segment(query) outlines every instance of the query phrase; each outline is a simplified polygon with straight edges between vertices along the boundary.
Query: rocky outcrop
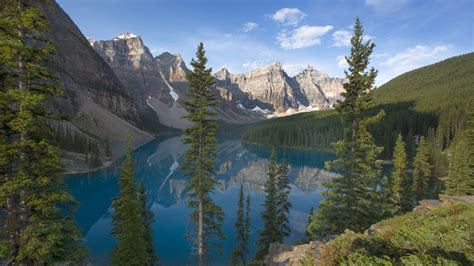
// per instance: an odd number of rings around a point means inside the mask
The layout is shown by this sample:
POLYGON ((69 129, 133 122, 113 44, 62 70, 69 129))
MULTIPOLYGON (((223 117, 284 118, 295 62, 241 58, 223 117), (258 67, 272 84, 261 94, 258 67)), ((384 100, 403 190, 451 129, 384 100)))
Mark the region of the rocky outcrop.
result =
POLYGON ((137 104, 139 114, 146 123, 147 129, 158 132, 160 123, 170 127, 179 128, 183 128, 186 122, 177 118, 175 120, 166 119, 175 112, 177 116, 185 115, 184 111, 175 104, 179 96, 167 82, 157 62, 149 50, 144 44, 140 36, 130 33, 124 33, 110 40, 93 41, 92 45, 96 52, 108 63, 120 80, 126 89, 128 96, 137 104))
POLYGON ((256 69, 245 74, 231 74, 224 68, 218 71, 215 75, 217 88, 220 94, 224 99, 236 102, 240 108, 259 112, 265 115, 286 113, 289 114, 306 111, 318 110, 331 108, 340 97, 343 87, 343 79, 337 78, 333 78, 309 66, 304 71, 293 78, 288 76, 281 64, 276 62, 268 66, 256 69))
POLYGON ((269 248, 269 255, 265 259, 265 265, 272 266, 297 265, 310 265, 308 259, 316 256, 320 247, 324 243, 316 241, 309 242, 311 243, 294 246, 286 245, 278 243, 272 243, 269 248))
POLYGON ((294 77, 300 89, 305 96, 308 101, 309 106, 317 108, 324 109, 332 107, 337 100, 340 99, 340 95, 343 91, 343 87, 344 79, 331 77, 326 74, 319 71, 310 66, 308 66, 303 72, 294 77))

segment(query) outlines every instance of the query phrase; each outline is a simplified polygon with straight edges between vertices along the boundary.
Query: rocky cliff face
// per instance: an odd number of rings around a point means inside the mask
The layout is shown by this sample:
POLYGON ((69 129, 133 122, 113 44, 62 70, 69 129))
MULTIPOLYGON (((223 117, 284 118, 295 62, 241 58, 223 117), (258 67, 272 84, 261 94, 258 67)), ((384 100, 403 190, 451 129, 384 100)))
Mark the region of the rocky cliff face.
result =
POLYGON ((54 42, 56 50, 52 66, 58 75, 60 84, 64 89, 64 94, 51 101, 48 108, 60 114, 70 116, 72 121, 64 122, 72 130, 79 131, 87 135, 101 146, 103 141, 107 136, 118 148, 126 142, 128 130, 132 133, 137 145, 152 138, 149 134, 138 129, 143 126, 143 122, 140 118, 137 105, 129 97, 126 89, 106 62, 93 50, 88 41, 69 17, 55 1, 40 1, 37 5, 47 18, 50 25, 50 31, 46 34, 54 42))
POLYGON ((275 114, 289 114, 298 112, 324 109, 331 108, 339 97, 343 89, 343 79, 337 78, 333 78, 309 66, 304 71, 293 78, 288 76, 280 63, 274 63, 270 65, 244 74, 237 75, 229 73, 226 69, 222 69, 215 74, 217 87, 221 95, 226 99, 236 101, 242 109, 252 110, 266 115, 275 114))
POLYGON ((336 100, 340 99, 340 95, 343 91, 343 87, 344 79, 331 77, 326 74, 319 71, 310 66, 308 66, 302 73, 298 74, 295 78, 296 82, 308 101, 309 106, 318 108, 323 109, 332 107, 336 101, 336 100))
POLYGON ((181 128, 180 124, 181 120, 178 118, 174 121, 169 121, 165 118, 170 115, 168 109, 172 109, 174 113, 185 114, 177 109, 175 103, 179 96, 167 83, 161 70, 153 56, 140 37, 131 33, 124 33, 111 40, 94 41, 92 45, 95 51, 108 63, 125 87, 130 98, 136 103, 140 117, 145 121, 148 128, 154 131, 158 131, 160 122, 165 125, 170 127, 181 128))
MULTIPOLYGON (((333 78, 310 67, 295 77, 289 77, 280 63, 274 63, 268 66, 243 74, 233 74, 224 68, 215 73, 216 83, 213 89, 220 103, 215 109, 219 119, 231 123, 243 123, 257 120, 274 115, 286 115, 299 112, 331 108, 341 93, 343 80, 338 78, 333 78)), ((99 41, 88 40, 93 47, 104 59, 114 71, 126 89, 128 95, 136 103, 140 117, 149 125, 156 125, 160 123, 173 128, 187 128, 190 124, 185 120, 181 118, 187 114, 179 102, 186 98, 186 93, 189 85, 186 79, 186 74, 190 71, 180 55, 166 52, 154 58, 139 36, 129 33, 124 33, 111 40, 99 41)))

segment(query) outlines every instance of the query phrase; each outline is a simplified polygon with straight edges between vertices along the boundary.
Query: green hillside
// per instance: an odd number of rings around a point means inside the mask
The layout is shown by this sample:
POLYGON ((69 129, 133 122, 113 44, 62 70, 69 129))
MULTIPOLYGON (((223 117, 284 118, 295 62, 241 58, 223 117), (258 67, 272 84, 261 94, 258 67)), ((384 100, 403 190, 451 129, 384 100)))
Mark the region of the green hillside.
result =
POLYGON ((320 247, 319 252, 315 257, 309 257, 305 259, 306 265, 472 265, 474 258, 474 251, 472 243, 473 235, 474 203, 467 203, 458 202, 444 204, 432 210, 423 210, 415 211, 383 221, 373 226, 370 233, 360 234, 348 231, 320 247))
MULTIPOLYGON (((470 104, 474 102, 474 53, 469 53, 451 58, 438 63, 417 69, 398 76, 374 91, 373 94, 376 104, 370 112, 377 112, 381 109, 385 109, 386 115, 383 121, 371 129, 378 144, 385 147, 383 155, 386 159, 391 156, 393 144, 399 132, 407 139, 408 153, 414 153, 413 135, 430 135, 438 141, 443 149, 447 147, 456 133, 465 126, 465 114, 470 104)), ((342 134, 342 126, 334 110, 295 115, 290 117, 278 118, 264 121, 245 131, 242 136, 243 141, 253 143, 325 150, 331 149, 330 143, 339 139, 342 134)))

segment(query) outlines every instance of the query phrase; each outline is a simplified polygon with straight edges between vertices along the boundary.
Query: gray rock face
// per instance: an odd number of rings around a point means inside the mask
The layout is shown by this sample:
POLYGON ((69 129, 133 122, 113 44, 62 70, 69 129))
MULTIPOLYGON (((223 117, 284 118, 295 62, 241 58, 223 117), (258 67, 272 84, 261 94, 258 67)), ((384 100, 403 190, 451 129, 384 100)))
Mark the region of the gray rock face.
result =
POLYGON ((337 100, 340 99, 340 95, 343 91, 343 87, 344 79, 338 78, 334 78, 330 77, 326 74, 319 71, 310 66, 308 66, 304 71, 296 76, 295 79, 300 88, 302 92, 306 97, 309 102, 309 106, 318 107, 323 109, 332 107, 337 100))
POLYGON ((61 79, 61 83, 65 90, 65 95, 53 105, 60 111, 69 114, 75 114, 79 108, 80 103, 76 102, 79 94, 86 94, 99 104, 121 117, 135 124, 139 124, 140 120, 135 105, 127 97, 126 91, 115 74, 110 68, 94 51, 90 46, 88 41, 64 11, 53 1, 48 1, 47 6, 40 6, 48 19, 52 30, 48 33, 50 38, 54 41, 56 48, 54 62, 54 67, 61 79))
POLYGON ((74 118, 68 123, 73 130, 78 130, 86 134, 91 138, 96 140, 100 145, 105 137, 109 137, 111 141, 119 146, 126 141, 127 131, 131 131, 138 145, 150 139, 150 135, 139 129, 143 124, 138 112, 137 105, 128 96, 127 91, 108 64, 93 50, 89 42, 82 34, 74 23, 55 1, 39 1, 38 6, 49 22, 50 30, 47 35, 55 44, 55 54, 52 66, 59 77, 60 84, 64 89, 64 94, 50 102, 48 108, 58 113, 74 118), (125 133, 120 135, 123 130, 125 133))
MULTIPOLYGON (((152 99, 157 100, 169 108, 173 108, 174 100, 166 83, 157 62, 149 50, 144 44, 141 38, 131 33, 124 33, 111 40, 94 41, 92 45, 96 52, 108 63, 120 80, 126 89, 129 97, 136 103, 140 115, 146 123, 150 130, 158 131, 158 126, 160 121, 164 124, 159 118, 159 114, 152 104, 152 99)), ((166 126, 174 126, 169 124, 166 126)))
POLYGON ((330 77, 326 74, 320 72, 309 66, 304 71, 293 78, 289 77, 282 67, 281 63, 274 63, 270 65, 244 74, 235 75, 230 73, 225 69, 222 69, 215 74, 217 82, 217 86, 221 94, 225 99, 237 101, 242 104, 244 108, 257 111, 265 110, 267 114, 272 112, 283 113, 291 109, 295 109, 299 111, 306 110, 314 110, 331 108, 339 97, 343 89, 343 79, 330 77), (260 107, 255 110, 256 106, 260 107))

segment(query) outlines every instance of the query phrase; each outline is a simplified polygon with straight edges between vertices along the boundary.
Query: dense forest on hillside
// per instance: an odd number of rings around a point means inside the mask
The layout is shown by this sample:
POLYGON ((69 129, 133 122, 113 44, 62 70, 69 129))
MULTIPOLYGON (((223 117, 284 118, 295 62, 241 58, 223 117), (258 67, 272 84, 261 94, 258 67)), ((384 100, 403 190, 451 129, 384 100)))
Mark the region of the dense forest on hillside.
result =
MULTIPOLYGON (((375 138, 378 145, 382 145, 385 149, 382 155, 386 159, 390 158, 397 135, 400 132, 406 140, 409 157, 413 156, 416 140, 418 135, 431 136, 433 142, 441 149, 448 147, 456 133, 465 127, 466 114, 474 98, 472 85, 474 81, 474 52, 448 59, 441 62, 411 71, 401 75, 373 91, 375 105, 369 112, 376 113, 382 109, 387 113, 381 123, 371 127, 371 131, 375 138)), ((243 142, 325 150, 331 150, 331 144, 342 137, 342 126, 334 110, 295 115, 290 117, 278 118, 262 122, 256 126, 245 131, 242 136, 243 142)))

